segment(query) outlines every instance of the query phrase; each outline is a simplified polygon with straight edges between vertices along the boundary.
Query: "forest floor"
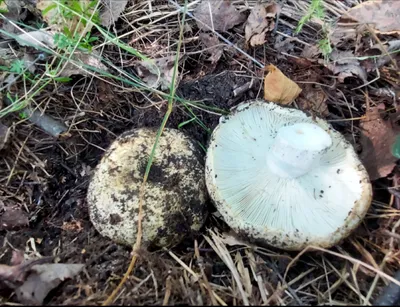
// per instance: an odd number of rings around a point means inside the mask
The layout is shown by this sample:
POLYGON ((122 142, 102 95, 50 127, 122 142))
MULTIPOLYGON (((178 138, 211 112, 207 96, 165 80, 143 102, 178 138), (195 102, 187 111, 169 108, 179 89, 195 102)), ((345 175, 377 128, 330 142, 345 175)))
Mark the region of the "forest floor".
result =
POLYGON ((112 302, 117 305, 259 305, 371 305, 400 267, 400 197, 397 158, 391 149, 398 132, 400 82, 398 65, 400 45, 399 1, 375 1, 374 14, 370 14, 366 2, 353 0, 288 0, 278 2, 279 13, 266 2, 258 6, 255 0, 211 1, 212 27, 205 27, 198 20, 208 21, 199 7, 208 1, 188 1, 188 10, 183 0, 101 1, 80 0, 78 9, 67 1, 52 1, 53 7, 42 0, 0 1, 0 139, 0 263, 0 280, 8 282, 2 288, 1 304, 42 303, 26 293, 18 294, 16 289, 24 278, 7 275, 12 268, 18 268, 18 252, 22 251, 25 258, 55 257, 57 263, 85 265, 80 273, 62 275, 70 278, 61 284, 39 278, 38 284, 48 290, 44 303, 51 305, 99 305, 107 300, 127 270, 132 256, 132 247, 117 244, 99 234, 90 222, 86 200, 87 188, 94 170, 108 146, 124 131, 141 127, 160 127, 171 100, 174 107, 165 127, 180 129, 204 148, 221 116, 242 101, 264 98, 265 67, 272 63, 303 90, 291 105, 324 118, 350 142, 365 163, 372 180, 373 200, 369 211, 360 227, 340 244, 328 250, 315 248, 298 253, 254 245, 236 238, 214 209, 199 236, 185 238, 182 243, 168 250, 151 251, 139 250, 134 270, 112 302), (158 76, 141 62, 144 57, 155 59, 161 74, 160 83, 154 83, 158 76), (259 24, 250 24, 250 13, 260 18, 259 24), (40 28, 43 34, 20 37, 40 28), (177 68, 177 79, 172 83, 172 72, 177 68), (358 12, 350 11, 357 5, 361 6, 358 12))

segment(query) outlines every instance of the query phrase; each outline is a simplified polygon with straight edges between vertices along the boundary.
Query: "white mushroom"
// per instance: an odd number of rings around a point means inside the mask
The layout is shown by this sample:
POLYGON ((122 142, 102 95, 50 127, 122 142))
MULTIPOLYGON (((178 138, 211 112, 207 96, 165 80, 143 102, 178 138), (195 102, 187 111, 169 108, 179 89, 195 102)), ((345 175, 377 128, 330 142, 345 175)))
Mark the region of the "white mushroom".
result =
MULTIPOLYGON (((206 217, 206 197, 207 193, 204 176, 204 167, 201 162, 201 154, 194 142, 177 129, 165 129, 159 141, 147 182, 143 203, 144 217, 142 222, 143 236, 143 244, 149 246, 172 246, 178 243, 189 233, 200 229, 206 217)), ((156 137, 157 129, 143 128, 126 132, 114 141, 104 155, 97 167, 89 185, 87 197, 91 221, 97 230, 103 235, 119 243, 132 245, 136 242, 139 201, 139 193, 147 165, 156 137)))
POLYGON ((214 131, 208 149, 206 163, 206 183, 210 195, 227 224, 237 232, 255 241, 260 241, 269 245, 289 250, 299 250, 309 245, 328 247, 338 243, 357 227, 369 208, 372 197, 372 190, 367 172, 350 144, 325 121, 319 118, 314 119, 308 116, 302 111, 258 100, 241 103, 229 116, 221 118, 220 123, 214 131))

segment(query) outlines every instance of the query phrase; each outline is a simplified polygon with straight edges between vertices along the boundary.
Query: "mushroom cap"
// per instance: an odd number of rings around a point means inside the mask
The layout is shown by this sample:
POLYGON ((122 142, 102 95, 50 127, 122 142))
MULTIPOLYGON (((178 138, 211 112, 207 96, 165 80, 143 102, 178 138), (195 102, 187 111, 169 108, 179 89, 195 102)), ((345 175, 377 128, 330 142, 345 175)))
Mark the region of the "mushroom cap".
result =
MULTIPOLYGON (((175 129, 164 129, 159 141, 147 181, 144 195, 142 229, 142 241, 144 245, 159 247, 170 247, 179 243, 190 232, 199 230, 205 221, 207 211, 206 202, 207 194, 201 153, 196 144, 181 132, 175 129)), ((139 194, 150 155, 156 139, 157 129, 147 128, 142 128, 126 132, 116 139, 107 150, 97 166, 89 186, 87 197, 90 218, 94 226, 102 235, 110 238, 118 243, 132 245, 136 243, 139 206, 139 194)))
POLYGON ((372 190, 368 175, 352 146, 340 133, 336 131, 325 121, 319 118, 314 119, 302 111, 259 100, 254 100, 241 103, 226 117, 221 117, 220 123, 213 132, 208 148, 206 160, 206 185, 212 200, 227 224, 240 235, 244 236, 253 241, 288 250, 300 250, 310 245, 328 248, 338 243, 357 227, 368 211, 372 198, 372 190), (295 178, 284 178, 277 175, 267 167, 266 156, 272 145, 279 129, 295 123, 313 123, 325 130, 331 137, 332 143, 322 155, 320 161, 307 173, 295 178))

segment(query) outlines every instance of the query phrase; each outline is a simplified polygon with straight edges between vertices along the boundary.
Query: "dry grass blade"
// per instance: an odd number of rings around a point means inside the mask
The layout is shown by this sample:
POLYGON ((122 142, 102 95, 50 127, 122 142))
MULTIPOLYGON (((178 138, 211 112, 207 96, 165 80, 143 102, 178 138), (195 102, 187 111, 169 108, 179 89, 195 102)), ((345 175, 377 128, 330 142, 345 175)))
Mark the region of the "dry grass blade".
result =
POLYGON ((284 277, 284 279, 286 279, 288 272, 295 262, 297 262, 301 256, 310 251, 318 251, 327 253, 340 258, 345 259, 351 262, 351 263, 355 263, 360 265, 372 271, 377 274, 382 278, 384 278, 391 282, 392 282, 397 285, 400 286, 400 281, 399 281, 378 269, 374 268, 374 267, 359 260, 339 253, 315 246, 309 246, 302 251, 291 261, 287 267, 284 277))
POLYGON ((203 280, 210 298, 211 302, 213 306, 216 306, 217 304, 216 297, 215 299, 214 293, 210 285, 207 277, 204 271, 204 266, 203 259, 200 255, 198 244, 197 240, 195 240, 195 253, 202 276, 203 280))
POLYGON ((211 238, 205 236, 206 240, 229 269, 231 272, 235 281, 240 294, 244 305, 249 306, 250 304, 247 295, 245 291, 239 274, 232 258, 229 251, 219 235, 210 229, 209 231, 211 238))

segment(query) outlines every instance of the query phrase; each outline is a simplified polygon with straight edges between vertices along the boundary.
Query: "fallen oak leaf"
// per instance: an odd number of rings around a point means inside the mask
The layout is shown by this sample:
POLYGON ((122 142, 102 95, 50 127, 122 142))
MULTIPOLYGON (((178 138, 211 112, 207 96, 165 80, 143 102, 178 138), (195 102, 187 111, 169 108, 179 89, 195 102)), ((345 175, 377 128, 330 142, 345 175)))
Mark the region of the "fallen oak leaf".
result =
POLYGON ((274 65, 271 64, 266 67, 268 73, 264 79, 264 98, 265 100, 286 105, 291 104, 298 96, 302 90, 297 84, 287 77, 274 65))
POLYGON ((36 264, 30 268, 30 273, 25 282, 19 287, 15 291, 19 302, 32 305, 42 305, 44 300, 50 291, 55 288, 65 280, 73 278, 82 270, 85 265, 83 264, 66 264, 58 263, 56 264, 36 264))
POLYGON ((275 3, 270 3, 266 4, 262 3, 257 3, 253 8, 247 20, 245 28, 245 39, 247 44, 250 44, 250 46, 263 45, 266 41, 266 36, 267 32, 272 31, 275 26, 275 17, 279 13, 281 9, 279 5, 275 3))
POLYGON ((193 13, 196 19, 196 24, 200 30, 208 31, 212 29, 219 32, 224 32, 245 21, 245 16, 236 9, 229 0, 203 0, 195 9, 193 13))
POLYGON ((385 34, 396 34, 400 33, 400 1, 380 0, 376 0, 372 1, 366 1, 352 8, 342 15, 341 20, 349 18, 357 22, 367 24, 371 24, 375 29, 378 33, 385 34))
POLYGON ((125 9, 126 6, 128 2, 128 0, 101 0, 104 6, 100 14, 100 18, 102 26, 109 26, 115 22, 117 21, 121 14, 125 9))
POLYGON ((386 109, 383 103, 375 107, 371 107, 364 117, 360 121, 361 134, 360 143, 362 147, 362 151, 360 155, 360 158, 363 162, 372 181, 386 176, 391 173, 396 163, 397 158, 392 154, 392 147, 395 142, 400 129, 389 121, 384 121, 381 116, 381 111, 386 109))

